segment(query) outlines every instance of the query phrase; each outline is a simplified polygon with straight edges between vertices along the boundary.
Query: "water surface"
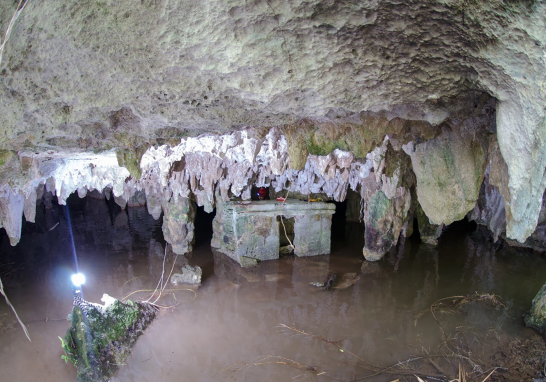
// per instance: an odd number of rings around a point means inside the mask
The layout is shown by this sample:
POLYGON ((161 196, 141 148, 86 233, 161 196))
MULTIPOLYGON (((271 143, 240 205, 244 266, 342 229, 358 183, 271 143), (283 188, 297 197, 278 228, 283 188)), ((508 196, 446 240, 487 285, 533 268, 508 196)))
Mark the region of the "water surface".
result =
MULTIPOLYGON (((370 365, 390 365, 427 351, 434 352, 443 341, 438 325, 428 310, 432 303, 445 297, 484 293, 498 295, 505 303, 507 310, 469 303, 463 312, 437 313, 446 329, 463 325, 479 334, 492 324, 515 338, 536 338, 537 334, 523 326, 521 317, 546 279, 546 264, 541 254, 493 244, 486 231, 460 224, 448 228, 435 248, 411 239, 376 263, 365 262, 362 257, 363 227, 353 223, 335 227, 331 255, 305 258, 289 257, 262 263, 253 269, 243 269, 223 255, 210 249, 210 220, 199 214, 196 248, 192 253, 178 258, 175 270, 185 262, 203 267, 203 284, 194 291, 179 290, 160 299, 159 304, 176 307, 163 310, 137 343, 131 356, 113 381, 239 381, 352 380, 371 375, 370 365), (349 288, 326 291, 308 284, 313 281, 325 281, 332 272, 340 276, 355 272, 359 280, 349 288)), ((32 342, 27 341, 2 298, 0 302, 0 321, 5 326, 0 338, 0 379, 7 381, 72 381, 76 376, 75 368, 61 360, 62 351, 58 337, 64 335, 69 325, 65 318, 72 306, 69 278, 75 267, 65 208, 48 209, 38 204, 36 224, 25 224, 20 244, 12 248, 2 230, 0 273, 9 297, 29 329, 32 342), (14 330, 5 330, 12 323, 14 330)), ((105 292, 119 299, 134 291, 155 288, 160 277, 166 252, 165 269, 169 272, 175 256, 165 249, 160 220, 156 222, 142 207, 122 211, 112 203, 86 198, 70 197, 69 204, 79 269, 87 275, 84 298, 98 303, 105 292)), ((396 378, 382 374, 366 380, 390 381, 396 378)), ((145 291, 131 296, 145 299, 145 291)), ((189 289, 184 285, 167 288, 189 289)))

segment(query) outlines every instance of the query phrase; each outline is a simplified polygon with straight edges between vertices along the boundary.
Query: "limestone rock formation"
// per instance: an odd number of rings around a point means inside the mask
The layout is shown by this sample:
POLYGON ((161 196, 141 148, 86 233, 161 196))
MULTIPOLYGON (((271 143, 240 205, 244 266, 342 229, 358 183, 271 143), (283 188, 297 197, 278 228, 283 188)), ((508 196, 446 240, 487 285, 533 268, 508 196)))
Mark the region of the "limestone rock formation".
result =
POLYGON ((475 206, 484 176, 485 168, 485 153, 480 144, 470 136, 465 136, 446 127, 440 136, 432 140, 416 145, 412 145, 406 151, 411 157, 413 169, 417 179, 417 194, 419 202, 432 224, 448 224, 461 219, 475 206))
POLYGON ((111 189, 114 196, 122 196, 126 178, 130 175, 126 169, 119 166, 114 152, 105 152, 100 154, 86 153, 66 153, 49 151, 44 153, 23 152, 23 150, 0 168, 0 176, 5 183, 0 187, 0 224, 4 226, 13 246, 19 242, 23 211, 28 221, 34 221, 35 210, 38 193, 42 194, 44 187, 48 191, 56 194, 59 204, 64 204, 69 195, 77 191, 79 195, 85 195, 87 191, 111 189))
MULTIPOLYGON (((260 1, 120 0, 27 1, 8 38, 0 64, 0 221, 14 245, 18 242, 22 218, 33 221, 35 202, 45 190, 55 194, 62 205, 71 193, 112 197, 120 207, 145 204, 156 220, 164 215, 164 233, 178 253, 189 250, 192 238, 192 202, 209 212, 232 197, 249 198, 253 186, 301 195, 320 194, 329 200, 344 201, 353 190, 361 199, 353 202, 367 224, 365 251, 369 258, 379 258, 410 231, 416 216, 424 240, 435 242, 443 226, 468 215, 488 225, 497 234, 523 243, 533 235, 543 236, 537 228, 546 182, 546 2, 537 0, 424 0, 419 2, 386 0, 332 2, 323 0, 260 1)), ((4 33, 17 6, 12 2, 0 3, 0 30, 4 33)))
POLYGON ((195 211, 194 204, 187 198, 173 198, 163 205, 165 212, 163 219, 163 226, 162 228, 165 240, 172 245, 173 252, 177 254, 184 254, 191 251, 194 237, 194 225, 195 211))
POLYGON ((546 284, 542 286, 542 287, 534 298, 532 302, 532 306, 529 314, 525 318, 525 322, 527 326, 532 327, 542 332, 546 331, 546 284))

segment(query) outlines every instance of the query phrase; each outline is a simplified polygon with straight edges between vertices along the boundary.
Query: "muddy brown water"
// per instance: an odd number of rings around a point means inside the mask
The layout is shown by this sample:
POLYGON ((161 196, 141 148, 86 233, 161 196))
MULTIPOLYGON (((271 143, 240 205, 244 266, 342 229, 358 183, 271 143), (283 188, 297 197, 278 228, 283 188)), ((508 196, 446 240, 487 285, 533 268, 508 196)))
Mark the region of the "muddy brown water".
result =
MULTIPOLYGON (((490 293, 500 296, 506 305, 506 312, 470 304, 463 314, 438 313, 439 318, 469 327, 476 333, 484 333, 492 325, 513 337, 523 340, 541 336, 523 326, 521 315, 528 310, 532 299, 546 279, 546 261, 539 253, 502 246, 497 249, 485 231, 456 224, 446 230, 437 248, 412 240, 390 253, 381 262, 367 263, 362 258, 363 228, 351 222, 334 228, 331 255, 305 258, 289 256, 248 269, 242 269, 226 257, 210 250, 209 221, 197 223, 198 242, 192 254, 177 259, 177 268, 185 262, 203 267, 203 283, 196 291, 178 290, 162 298, 158 303, 177 306, 163 311, 138 341, 131 356, 112 381, 273 381, 356 380, 373 374, 369 365, 391 365, 428 351, 433 353, 442 342, 439 327, 427 309, 440 298, 478 293, 490 293), (357 282, 346 288, 327 291, 308 285, 313 281, 325 281, 332 272, 341 276, 356 272, 357 282)), ((38 205, 36 224, 24 224, 21 242, 12 248, 3 230, 1 238, 0 273, 8 295, 29 330, 32 342, 27 340, 4 301, 0 298, 0 381, 73 381, 77 377, 75 368, 61 360, 62 351, 59 336, 64 336, 69 325, 66 318, 72 306, 69 278, 75 267, 65 208, 56 206, 52 210, 38 205)), ((87 198, 81 199, 70 197, 69 203, 75 247, 80 270, 88 276, 83 295, 88 300, 99 303, 103 292, 119 298, 137 290, 153 289, 161 276, 165 244, 161 231, 161 220, 155 222, 143 207, 122 211, 114 204, 87 198)), ((382 374, 365 380, 392 381, 395 376, 382 374)), ((167 273, 174 257, 167 252, 167 273)), ((137 292, 132 298, 145 298, 146 292, 137 292)), ((170 288, 187 289, 184 285, 170 288)))

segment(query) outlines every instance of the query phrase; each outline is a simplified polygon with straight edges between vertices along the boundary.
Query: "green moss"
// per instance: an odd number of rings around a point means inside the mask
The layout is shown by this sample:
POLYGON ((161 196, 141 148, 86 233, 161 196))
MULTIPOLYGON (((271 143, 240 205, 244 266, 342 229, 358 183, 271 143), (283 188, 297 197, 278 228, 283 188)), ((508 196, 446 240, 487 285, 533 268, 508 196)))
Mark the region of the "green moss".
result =
POLYGON ((525 323, 526 325, 542 332, 546 332, 546 284, 544 284, 533 300, 531 310, 529 315, 525 316, 525 323))
POLYGON ((306 146, 309 154, 314 155, 320 155, 322 156, 327 155, 333 151, 336 147, 336 146, 334 141, 324 142, 317 142, 316 137, 315 139, 315 134, 311 134, 311 135, 306 141, 306 146))
POLYGON ((382 191, 378 191, 370 198, 369 205, 369 215, 370 219, 373 223, 374 227, 376 228, 380 226, 380 221, 384 219, 388 212, 392 202, 382 191))
POLYGON ((9 160, 15 156, 15 154, 13 151, 9 150, 0 150, 0 166, 4 166, 9 160))
POLYGON ((306 144, 306 140, 310 134, 310 126, 287 125, 283 128, 283 132, 287 140, 288 144, 289 167, 294 170, 300 170, 304 168, 309 154, 306 144))
POLYGON ((140 164, 142 156, 145 152, 147 148, 143 145, 132 150, 122 149, 117 149, 116 154, 118 161, 119 166, 126 167, 132 177, 138 180, 141 175, 140 164))
POLYGON ((62 357, 65 361, 69 361, 78 368, 78 381, 106 381, 117 371, 117 367, 125 361, 137 339, 151 322, 155 316, 155 310, 151 305, 131 302, 123 303, 117 300, 105 310, 102 306, 86 308, 86 315, 83 314, 80 308, 75 306, 69 318, 71 325, 64 339, 61 339, 62 346, 66 354, 62 357))

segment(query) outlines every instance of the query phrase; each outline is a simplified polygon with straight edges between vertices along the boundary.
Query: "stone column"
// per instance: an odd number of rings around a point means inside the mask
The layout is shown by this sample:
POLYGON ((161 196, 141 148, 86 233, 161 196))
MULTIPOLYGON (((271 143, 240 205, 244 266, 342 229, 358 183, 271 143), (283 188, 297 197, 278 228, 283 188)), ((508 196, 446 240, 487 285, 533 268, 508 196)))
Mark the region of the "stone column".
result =
POLYGON ((194 203, 187 198, 180 197, 176 201, 173 197, 163 205, 164 216, 162 228, 165 240, 172 245, 172 249, 174 253, 181 255, 191 251, 194 240, 194 231, 195 209, 194 203))
POLYGON ((370 261, 376 261, 380 259, 389 251, 392 246, 396 245, 401 234, 404 234, 403 229, 408 219, 408 213, 411 202, 410 192, 402 187, 397 189, 396 195, 390 199, 381 191, 376 191, 368 201, 364 217, 365 221, 365 245, 363 250, 363 254, 366 259, 370 261))

